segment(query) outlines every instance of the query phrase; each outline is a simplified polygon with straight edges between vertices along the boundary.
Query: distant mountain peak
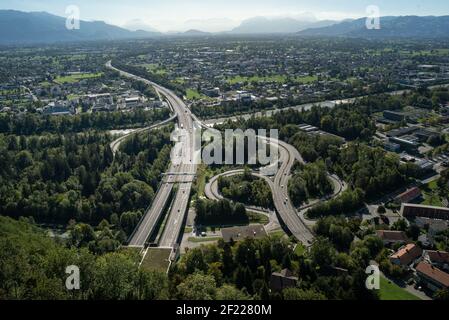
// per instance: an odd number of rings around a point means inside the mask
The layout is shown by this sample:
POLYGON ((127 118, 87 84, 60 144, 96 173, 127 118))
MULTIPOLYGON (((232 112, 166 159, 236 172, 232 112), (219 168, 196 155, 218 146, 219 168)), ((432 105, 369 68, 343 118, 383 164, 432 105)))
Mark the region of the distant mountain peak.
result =
POLYGON ((157 35, 156 33, 146 32, 134 32, 116 26, 110 25, 102 21, 81 21, 81 28, 78 30, 68 30, 66 27, 66 18, 58 16, 45 12, 25 12, 13 10, 0 10, 0 44, 18 44, 41 43, 66 42, 83 41, 114 40, 137 38, 152 37, 157 35))
POLYGON ((256 16, 242 21, 240 25, 232 30, 231 33, 243 34, 282 33, 294 33, 312 27, 321 27, 336 23, 336 21, 318 21, 312 17, 307 17, 302 20, 290 17, 270 17, 256 16))
POLYGON ((200 30, 194 29, 190 29, 186 31, 185 30, 184 34, 192 34, 190 35, 197 34, 208 34, 210 33, 206 32, 200 30))
POLYGON ((309 28, 300 32, 299 35, 310 36, 340 36, 349 37, 372 38, 445 38, 449 37, 449 16, 386 16, 380 18, 380 29, 368 29, 366 26, 366 18, 362 18, 354 20, 346 20, 334 25, 317 28, 309 28))
POLYGON ((159 31, 153 27, 142 20, 140 19, 133 19, 131 20, 126 22, 122 27, 128 30, 133 31, 145 31, 155 33, 159 33, 159 31))

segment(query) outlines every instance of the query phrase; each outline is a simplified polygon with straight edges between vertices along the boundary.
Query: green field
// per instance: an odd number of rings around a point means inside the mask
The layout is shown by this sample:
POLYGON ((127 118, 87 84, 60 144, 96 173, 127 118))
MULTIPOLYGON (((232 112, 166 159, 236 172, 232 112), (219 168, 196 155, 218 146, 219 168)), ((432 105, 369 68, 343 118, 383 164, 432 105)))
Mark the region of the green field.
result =
POLYGON ((297 256, 303 256, 306 251, 306 249, 302 243, 298 243, 296 246, 294 251, 297 256))
POLYGON ((414 57, 419 56, 447 56, 449 53, 449 49, 445 48, 441 48, 441 49, 430 50, 426 50, 412 51, 413 52, 402 50, 401 52, 402 54, 412 56, 414 57))
POLYGON ((181 85, 185 83, 185 79, 181 77, 179 77, 174 80, 172 80, 172 82, 177 84, 181 84, 181 85))
POLYGON ((286 234, 282 229, 278 229, 278 230, 273 231, 269 233, 269 236, 276 237, 282 237, 286 236, 286 234))
POLYGON ((155 248, 149 248, 142 262, 141 267, 148 270, 154 271, 167 272, 169 265, 169 260, 171 252, 171 249, 155 248))
POLYGON ((140 66, 144 67, 152 73, 159 75, 165 75, 167 74, 167 70, 159 65, 159 64, 152 63, 150 64, 143 64, 140 66))
POLYGON ((70 83, 74 83, 87 79, 91 79, 100 77, 104 74, 102 73, 82 73, 78 74, 75 74, 67 76, 61 76, 57 77, 54 81, 57 83, 61 84, 70 83))
POLYGON ((269 217, 263 214, 257 213, 247 210, 247 214, 249 219, 249 222, 252 224, 260 224, 265 225, 269 223, 269 217))
POLYGON ((192 89, 187 89, 186 92, 186 96, 188 100, 198 100, 204 98, 206 98, 196 90, 192 89))
POLYGON ((206 177, 212 175, 212 173, 210 169, 204 165, 200 165, 198 169, 196 185, 197 185, 197 194, 198 198, 200 198, 204 196, 204 192, 206 183, 206 177))
POLYGON ((418 297, 408 292, 394 283, 389 281, 385 277, 381 277, 380 280, 380 299, 383 300, 391 300, 395 301, 404 300, 420 300, 418 297))

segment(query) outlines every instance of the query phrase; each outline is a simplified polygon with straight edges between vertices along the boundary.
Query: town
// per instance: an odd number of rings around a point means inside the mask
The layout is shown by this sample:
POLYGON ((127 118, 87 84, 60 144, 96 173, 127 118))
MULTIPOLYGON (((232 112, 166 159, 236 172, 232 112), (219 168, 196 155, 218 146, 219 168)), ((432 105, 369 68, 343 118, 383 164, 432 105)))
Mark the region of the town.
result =
MULTIPOLYGON (((48 37, 27 38, 22 32, 0 37, 0 300, 186 300, 263 301, 316 300, 449 300, 449 36, 440 36, 447 16, 393 16, 383 18, 386 28, 366 31, 364 18, 335 21, 310 21, 296 32, 248 33, 186 31, 160 33, 141 29, 129 30, 103 22, 83 20, 79 31, 52 31, 66 19, 51 14, 3 10, 0 4, 0 20, 35 21, 34 28, 48 20, 48 37), (378 289, 367 286, 368 270, 378 270, 378 289), (67 268, 78 271, 78 285, 67 287, 67 268), (200 152, 218 161, 195 161, 200 152), (408 22, 417 28, 404 34, 408 22), (204 133, 196 146, 197 132, 204 133)), ((178 314, 208 317, 217 312, 213 307, 182 304, 178 314)), ((245 311, 271 313, 275 308, 255 304, 243 305, 245 311)), ((224 311, 237 312, 233 307, 222 305, 224 311)))

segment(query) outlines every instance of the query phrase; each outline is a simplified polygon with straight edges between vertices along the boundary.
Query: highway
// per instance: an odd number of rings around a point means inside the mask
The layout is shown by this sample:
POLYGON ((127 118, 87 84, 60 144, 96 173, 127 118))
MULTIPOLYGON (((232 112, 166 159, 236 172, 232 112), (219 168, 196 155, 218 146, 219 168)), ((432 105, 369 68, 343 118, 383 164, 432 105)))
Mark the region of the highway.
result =
MULTIPOLYGON (((170 90, 148 80, 114 68, 109 61, 105 66, 118 72, 123 76, 143 82, 154 87, 158 94, 164 96, 176 115, 179 125, 186 133, 183 138, 188 158, 180 164, 172 164, 169 170, 168 180, 162 182, 156 194, 155 199, 129 240, 129 245, 143 247, 151 234, 153 233, 157 223, 161 218, 162 213, 166 207, 175 183, 179 184, 163 231, 159 241, 159 246, 165 248, 175 248, 182 233, 182 228, 187 211, 194 177, 197 171, 197 167, 192 160, 194 121, 202 127, 207 127, 206 123, 200 122, 180 98, 170 90)), ((279 145, 280 156, 279 161, 280 167, 273 181, 269 179, 272 190, 275 207, 280 217, 293 236, 309 247, 315 237, 301 215, 298 215, 290 200, 288 192, 288 183, 291 176, 291 170, 296 160, 300 162, 305 163, 298 151, 292 146, 282 141, 261 137, 269 143, 275 143, 279 145)), ((178 153, 177 158, 182 156, 178 153)))
MULTIPOLYGON (((255 176, 265 180, 268 184, 272 192, 273 199, 276 210, 280 218, 287 227, 292 235, 306 246, 310 246, 314 239, 314 234, 300 215, 298 215, 296 209, 291 202, 288 192, 288 183, 291 176, 291 170, 296 160, 304 164, 305 162, 297 150, 292 146, 284 142, 270 138, 264 138, 260 137, 268 143, 277 143, 279 147, 279 169, 274 177, 274 181, 267 176, 256 173, 251 173, 255 176)), ((214 200, 222 198, 218 193, 217 186, 217 181, 220 176, 231 176, 244 172, 241 170, 233 170, 214 177, 212 178, 206 186, 205 193, 207 198, 214 200)), ((254 211, 251 206, 246 209, 254 211)))
POLYGON ((177 117, 177 115, 174 115, 169 118, 165 120, 147 127, 134 130, 122 136, 121 136, 115 140, 110 144, 110 147, 113 153, 114 157, 119 149, 121 144, 128 138, 133 135, 143 132, 152 130, 160 127, 170 122, 175 120, 177 117))
MULTIPOLYGON (((230 177, 243 174, 245 170, 241 169, 233 170, 222 173, 211 178, 205 186, 205 195, 208 199, 217 201, 225 199, 220 193, 218 186, 218 181, 220 177, 230 177)), ((252 206, 245 206, 247 210, 257 213, 261 214, 268 215, 273 212, 265 208, 263 208, 252 206)), ((274 188, 274 183, 269 177, 255 172, 251 172, 252 176, 265 180, 268 184, 271 190, 275 189, 274 188)))
POLYGON ((142 218, 137 227, 129 239, 128 243, 130 247, 144 247, 149 237, 155 230, 156 225, 160 220, 172 192, 175 183, 182 177, 182 173, 186 173, 191 181, 181 183, 172 204, 165 227, 160 239, 160 246, 172 248, 175 247, 183 222, 187 209, 193 180, 192 177, 196 174, 197 166, 190 163, 192 160, 191 156, 193 148, 193 119, 190 111, 182 100, 175 95, 172 91, 158 85, 148 80, 118 69, 112 66, 111 61, 107 61, 106 67, 118 72, 122 76, 145 83, 154 87, 158 94, 164 96, 178 119, 179 128, 183 128, 187 133, 183 138, 186 147, 184 151, 187 156, 187 162, 183 161, 179 164, 171 164, 169 171, 172 175, 168 175, 161 184, 157 191, 153 202, 142 218))
POLYGON ((310 246, 314 239, 313 233, 304 220, 298 215, 294 206, 291 202, 288 192, 288 184, 291 177, 291 170, 296 160, 305 165, 305 162, 297 150, 292 146, 280 140, 269 139, 269 143, 278 143, 280 156, 279 159, 280 167, 274 178, 273 197, 275 207, 281 219, 294 237, 306 246, 310 246))

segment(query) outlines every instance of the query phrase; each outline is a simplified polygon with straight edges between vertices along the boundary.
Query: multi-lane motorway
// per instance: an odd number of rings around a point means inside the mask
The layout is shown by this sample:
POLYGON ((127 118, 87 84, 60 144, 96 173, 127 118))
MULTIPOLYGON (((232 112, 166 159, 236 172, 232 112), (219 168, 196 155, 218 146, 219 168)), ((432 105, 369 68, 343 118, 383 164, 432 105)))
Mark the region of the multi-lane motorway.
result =
POLYGON ((121 144, 128 138, 133 135, 158 128, 176 119, 177 115, 174 115, 167 119, 147 127, 134 130, 126 134, 121 136, 115 140, 110 144, 110 147, 112 151, 114 156, 115 156, 121 144))
MULTIPOLYGON (((172 164, 157 192, 154 201, 147 211, 129 240, 129 245, 143 247, 154 231, 164 211, 169 205, 170 196, 174 189, 174 185, 177 184, 177 190, 162 234, 159 239, 160 247, 174 248, 178 242, 182 229, 189 202, 193 179, 197 171, 197 167, 192 157, 194 148, 194 127, 195 123, 204 128, 209 124, 216 123, 227 119, 213 120, 206 123, 200 122, 180 98, 170 90, 148 80, 112 67, 110 60, 105 66, 118 72, 123 76, 143 82, 154 87, 157 93, 166 99, 178 120, 179 128, 184 129, 185 135, 180 139, 184 140, 184 155, 188 156, 179 164, 172 164)), ((269 178, 276 210, 286 226, 297 239, 308 246, 313 240, 314 236, 305 222, 302 214, 298 215, 290 200, 287 187, 291 174, 291 170, 296 160, 304 164, 301 154, 292 146, 282 141, 275 141, 268 139, 267 143, 278 143, 280 154, 280 167, 272 182, 269 178)), ((350 102, 355 99, 323 102, 321 105, 332 107, 339 103, 350 102)), ((331 177, 334 184, 340 186, 335 193, 340 193, 344 185, 338 178, 331 177)), ((110 148, 116 151, 120 142, 127 137, 117 140, 110 148)), ((299 109, 310 108, 311 105, 298 106, 299 109)), ((405 91, 397 91, 389 94, 399 94, 405 91)), ((181 154, 175 156, 182 157, 181 154)))
MULTIPOLYGON (((189 202, 193 179, 197 171, 197 167, 193 158, 195 123, 203 128, 207 126, 198 120, 196 116, 192 114, 183 101, 170 90, 148 80, 123 71, 113 67, 110 61, 105 66, 118 72, 123 76, 143 82, 154 87, 158 94, 163 95, 176 115, 179 126, 187 134, 183 135, 186 158, 179 164, 172 164, 166 179, 161 185, 151 206, 130 238, 129 245, 143 247, 150 236, 154 231, 169 200, 174 184, 178 182, 178 188, 170 209, 169 215, 159 240, 159 247, 175 248, 181 233, 189 202)), ((308 226, 297 213, 289 198, 287 186, 291 175, 291 170, 296 160, 305 163, 298 151, 292 146, 282 141, 267 139, 267 143, 275 143, 279 145, 280 156, 279 161, 280 167, 271 184, 275 206, 282 220, 295 238, 309 246, 314 237, 308 226)), ((181 154, 175 156, 181 157, 181 154)))
POLYGON ((165 228, 160 240, 160 245, 164 247, 175 247, 183 222, 186 213, 192 185, 192 177, 196 174, 197 166, 190 161, 194 160, 188 156, 192 154, 193 142, 193 128, 194 124, 190 111, 182 100, 177 97, 172 91, 158 85, 148 80, 118 69, 112 66, 111 61, 107 61, 106 67, 119 72, 121 76, 140 81, 149 85, 153 86, 158 93, 165 97, 170 106, 177 117, 179 128, 183 128, 187 134, 183 137, 186 148, 184 150, 187 158, 177 164, 170 165, 169 173, 161 184, 156 194, 154 201, 147 211, 129 240, 129 246, 144 247, 149 237, 155 230, 156 225, 160 220, 170 198, 175 183, 180 179, 184 181, 183 176, 189 177, 190 181, 181 183, 172 204, 168 219, 165 224, 165 228))

